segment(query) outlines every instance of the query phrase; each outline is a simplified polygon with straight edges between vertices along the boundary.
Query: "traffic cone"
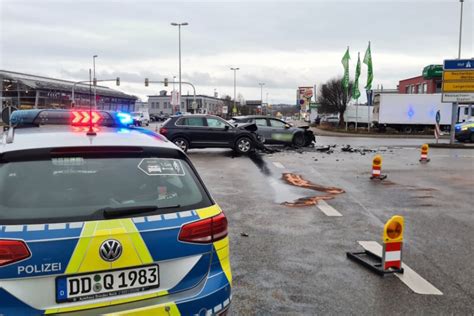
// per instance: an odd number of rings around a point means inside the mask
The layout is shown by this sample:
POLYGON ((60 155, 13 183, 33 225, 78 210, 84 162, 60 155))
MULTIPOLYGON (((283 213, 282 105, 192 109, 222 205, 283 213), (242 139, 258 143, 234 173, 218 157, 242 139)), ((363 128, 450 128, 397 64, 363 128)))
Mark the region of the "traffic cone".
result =
POLYGON ((419 161, 423 163, 426 163, 430 161, 430 159, 428 157, 429 145, 427 144, 423 144, 421 147, 421 156, 419 161))
POLYGON ((386 175, 382 175, 381 171, 382 163, 382 158, 380 155, 376 155, 373 159, 372 168, 372 174, 370 178, 370 179, 374 180, 382 180, 386 178, 388 176, 386 175))

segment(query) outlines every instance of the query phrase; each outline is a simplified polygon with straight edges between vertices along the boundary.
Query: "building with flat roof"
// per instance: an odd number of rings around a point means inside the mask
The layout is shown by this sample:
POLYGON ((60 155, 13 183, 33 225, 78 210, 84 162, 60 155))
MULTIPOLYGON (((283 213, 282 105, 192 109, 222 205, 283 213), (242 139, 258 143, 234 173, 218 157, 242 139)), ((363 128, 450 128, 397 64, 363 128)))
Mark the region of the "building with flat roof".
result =
MULTIPOLYGON (((72 91, 74 86, 74 108, 89 107, 91 103, 94 104, 94 87, 87 84, 74 84, 76 82, 9 71, 0 70, 0 97, 2 109, 7 106, 13 106, 20 109, 47 108, 69 108, 73 107, 72 91)), ((103 86, 96 86, 97 109, 132 112, 137 97, 103 86)))
MULTIPOLYGON (((222 108, 224 104, 223 100, 219 98, 205 95, 196 95, 196 104, 193 108, 194 95, 183 95, 181 98, 181 102, 182 108, 186 108, 186 112, 194 113, 222 115, 222 108)), ((171 95, 166 92, 168 91, 162 90, 159 95, 152 95, 148 96, 148 106, 150 114, 168 114, 172 115, 178 111, 177 107, 173 108, 171 104, 171 95)))

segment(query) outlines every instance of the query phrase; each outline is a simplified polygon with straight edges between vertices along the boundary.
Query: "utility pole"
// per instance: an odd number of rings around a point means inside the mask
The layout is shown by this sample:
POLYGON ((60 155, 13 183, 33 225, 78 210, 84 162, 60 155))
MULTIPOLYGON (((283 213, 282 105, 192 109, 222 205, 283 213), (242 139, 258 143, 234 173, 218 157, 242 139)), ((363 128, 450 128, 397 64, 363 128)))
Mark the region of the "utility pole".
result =
POLYGON ((263 113, 263 86, 266 84, 264 83, 259 83, 261 90, 261 96, 260 101, 261 99, 261 103, 262 115, 263 113))
MULTIPOLYGON (((450 144, 454 144, 455 142, 455 126, 457 122, 458 103, 457 102, 453 102, 452 107, 452 116, 451 120, 450 137, 450 144)), ((461 55, 462 35, 462 28, 463 10, 463 6, 464 0, 459 0, 460 4, 461 4, 460 9, 460 22, 459 33, 458 54, 458 59, 461 59, 461 55)))
POLYGON ((236 101, 236 71, 240 69, 241 68, 229 68, 234 71, 234 102, 233 113, 237 112, 236 101))
POLYGON ((97 81, 96 74, 95 59, 99 56, 97 55, 93 55, 93 75, 94 93, 94 106, 96 110, 97 108, 97 102, 96 91, 97 81))
POLYGON ((180 23, 176 23, 174 22, 170 24, 173 26, 178 26, 179 40, 179 99, 179 106, 180 112, 183 112, 181 108, 181 104, 182 88, 182 82, 181 63, 181 26, 186 26, 189 24, 186 22, 180 23))

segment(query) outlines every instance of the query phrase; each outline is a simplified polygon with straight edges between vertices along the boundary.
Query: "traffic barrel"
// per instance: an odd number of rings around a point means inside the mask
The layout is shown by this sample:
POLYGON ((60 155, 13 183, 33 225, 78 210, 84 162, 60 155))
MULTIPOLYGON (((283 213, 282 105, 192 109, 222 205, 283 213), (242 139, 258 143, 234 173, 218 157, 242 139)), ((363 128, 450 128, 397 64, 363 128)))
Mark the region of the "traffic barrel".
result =
POLYGON ((428 157, 429 145, 427 144, 423 144, 421 147, 421 156, 419 161, 421 162, 425 162, 425 163, 430 161, 430 159, 428 157))
POLYGON ((402 253, 403 243, 404 221, 404 217, 397 215, 389 219, 386 223, 384 227, 383 236, 383 243, 382 266, 383 270, 387 270, 391 269, 400 270, 402 269, 402 253))
POLYGON ((382 180, 386 178, 387 176, 381 174, 382 164, 382 158, 380 155, 376 155, 373 159, 372 164, 372 172, 371 179, 377 179, 382 180))

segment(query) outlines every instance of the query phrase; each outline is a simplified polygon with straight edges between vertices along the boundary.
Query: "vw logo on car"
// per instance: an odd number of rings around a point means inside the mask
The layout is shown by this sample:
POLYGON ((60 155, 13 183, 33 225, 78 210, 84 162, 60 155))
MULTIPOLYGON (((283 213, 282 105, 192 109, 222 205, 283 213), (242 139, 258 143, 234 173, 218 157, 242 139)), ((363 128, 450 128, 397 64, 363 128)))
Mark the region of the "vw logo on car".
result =
POLYGON ((110 239, 105 241, 101 244, 99 251, 101 258, 106 261, 111 262, 116 260, 121 256, 122 252, 122 246, 120 242, 114 239, 110 239))

